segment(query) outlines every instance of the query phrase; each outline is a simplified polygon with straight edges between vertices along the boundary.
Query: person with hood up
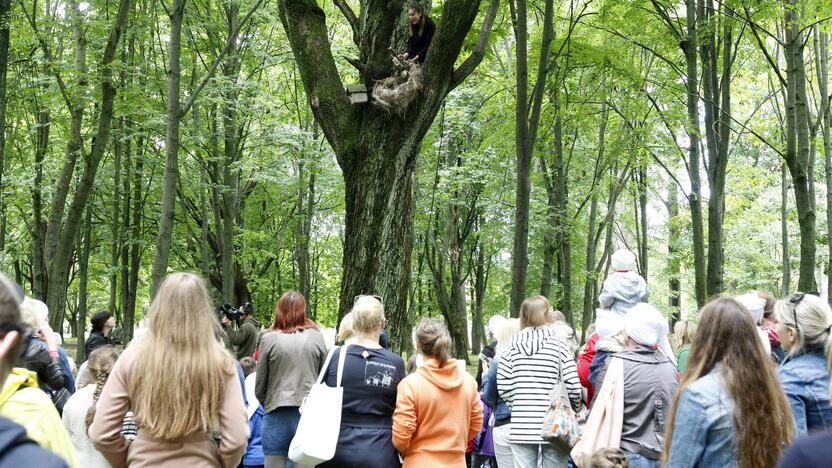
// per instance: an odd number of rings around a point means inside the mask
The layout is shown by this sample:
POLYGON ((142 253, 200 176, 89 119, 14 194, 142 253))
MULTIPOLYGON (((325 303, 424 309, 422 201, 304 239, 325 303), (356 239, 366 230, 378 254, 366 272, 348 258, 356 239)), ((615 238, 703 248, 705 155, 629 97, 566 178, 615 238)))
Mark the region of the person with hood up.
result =
POLYGON ((599 389, 603 383, 602 379, 607 359, 611 356, 626 350, 626 346, 625 321, 623 317, 614 312, 601 309, 596 311, 596 332, 599 338, 596 344, 596 353, 589 368, 590 372, 588 377, 593 389, 599 389))
POLYGON ((581 387, 574 359, 564 341, 558 337, 556 330, 549 326, 553 312, 549 302, 544 296, 535 296, 525 300, 520 307, 520 322, 522 330, 512 338, 511 343, 500 353, 497 374, 498 393, 511 410, 511 428, 510 439, 515 468, 537 468, 539 456, 542 452, 544 468, 567 466, 568 451, 544 441, 540 435, 545 416, 550 404, 550 395, 556 385, 562 381, 567 389, 573 410, 579 413, 583 406, 581 387))
POLYGON ((630 250, 621 249, 612 254, 611 265, 613 272, 604 281, 601 293, 598 299, 601 308, 611 310, 623 315, 632 307, 638 303, 646 303, 649 298, 649 291, 645 279, 636 272, 636 256, 630 250))
POLYGON ((402 380, 397 387, 396 407, 393 416, 393 444, 404 458, 403 468, 435 467, 452 468, 466 468, 465 454, 468 443, 481 431, 483 423, 483 409, 474 379, 464 371, 460 371, 455 359, 449 357, 451 349, 451 337, 443 321, 436 318, 423 318, 414 332, 418 349, 427 362, 415 372, 402 380))
MULTIPOLYGON (((0 394, 0 413, 6 417, 0 416, 0 468, 17 468, 27 466, 35 466, 39 468, 66 468, 69 462, 75 464, 74 454, 69 438, 60 422, 60 418, 46 395, 35 386, 21 389, 19 385, 8 384, 0 394), (54 439, 56 443, 62 442, 61 447, 68 450, 67 459, 63 459, 54 453, 39 447, 37 442, 31 438, 32 434, 27 432, 28 427, 44 436, 38 425, 48 419, 45 429, 53 430, 56 437, 42 440, 48 444, 54 439), (34 408, 38 411, 30 413, 26 410, 34 408), (9 419, 14 417, 18 422, 9 419), (13 398, 14 402, 8 403, 13 398)), ((12 369, 15 359, 19 354, 23 345, 21 338, 25 328, 21 321, 19 306, 24 299, 20 289, 0 272, 0 381, 6 381, 12 369)), ((32 373, 25 370, 30 378, 32 373)))
POLYGON ((666 341, 669 329, 667 320, 655 307, 641 302, 630 309, 624 318, 624 331, 626 335, 626 349, 615 354, 614 358, 607 359, 604 374, 599 376, 598 381, 604 383, 605 374, 614 359, 620 359, 623 369, 623 412, 620 445, 630 462, 630 466, 659 468, 661 460, 667 421, 674 394, 680 382, 675 361, 671 361, 672 352, 661 349, 661 342, 666 341))

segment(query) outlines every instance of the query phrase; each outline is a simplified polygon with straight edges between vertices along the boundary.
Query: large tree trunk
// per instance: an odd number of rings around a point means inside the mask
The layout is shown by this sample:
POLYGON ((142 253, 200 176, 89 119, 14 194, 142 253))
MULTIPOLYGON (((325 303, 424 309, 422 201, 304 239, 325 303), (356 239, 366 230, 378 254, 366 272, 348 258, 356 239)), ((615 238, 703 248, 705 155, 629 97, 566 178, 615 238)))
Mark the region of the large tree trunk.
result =
POLYGON ((787 97, 786 108, 787 134, 787 145, 784 157, 791 174, 801 236, 800 243, 800 259, 798 289, 807 292, 816 291, 816 287, 814 274, 816 257, 816 240, 814 198, 809 181, 809 163, 810 149, 805 67, 803 54, 804 50, 804 32, 801 28, 800 22, 801 10, 797 0, 787 0, 785 9, 786 37, 784 49, 786 64, 787 97))
POLYGON ((167 122, 165 146, 166 155, 164 173, 159 231, 156 240, 156 254, 153 265, 152 274, 152 286, 151 297, 155 296, 156 291, 167 273, 169 259, 172 240, 175 211, 175 203, 179 172, 178 163, 181 112, 180 99, 181 67, 181 34, 186 0, 173 0, 173 5, 169 12, 170 23, 169 40, 169 58, 167 88, 167 122))
MULTIPOLYGON (((406 118, 389 114, 371 105, 351 106, 338 73, 329 42, 325 14, 315 0, 279 0, 279 11, 314 115, 337 157, 345 181, 345 243, 339 317, 347 312, 356 294, 373 293, 382 295, 390 324, 388 331, 393 349, 402 349, 410 339, 410 326, 407 319, 413 224, 413 172, 421 142, 436 116, 447 93, 470 75, 483 58, 499 2, 492 0, 472 55, 454 69, 465 38, 477 15, 480 0, 447 0, 442 7, 442 15, 423 67, 424 84, 422 93, 406 111, 406 118)), ((338 7, 361 20, 352 23, 358 40, 363 82, 373 84, 367 69, 389 68, 390 58, 385 49, 402 45, 394 43, 394 32, 401 25, 398 21, 404 9, 404 0, 381 2, 362 0, 360 15, 355 15, 345 3, 338 7)))

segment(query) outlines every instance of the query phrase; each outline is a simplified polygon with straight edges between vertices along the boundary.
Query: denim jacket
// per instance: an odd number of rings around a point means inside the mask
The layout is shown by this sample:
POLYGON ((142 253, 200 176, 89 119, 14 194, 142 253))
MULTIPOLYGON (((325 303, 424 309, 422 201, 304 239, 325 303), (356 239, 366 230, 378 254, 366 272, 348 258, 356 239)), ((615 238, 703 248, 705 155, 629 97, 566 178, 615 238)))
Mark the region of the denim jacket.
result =
POLYGON ((497 381, 497 372, 499 357, 495 356, 491 363, 487 374, 483 380, 483 393, 490 406, 494 409, 493 414, 496 421, 500 421, 509 420, 511 416, 511 411, 503 400, 498 396, 497 381))
POLYGON ((734 400, 726 388, 722 373, 722 366, 718 365, 708 374, 698 379, 687 387, 682 393, 677 406, 667 466, 675 468, 696 467, 723 467, 738 466, 739 454, 734 452, 734 431, 732 420, 734 400))
POLYGON ((778 375, 795 417, 795 424, 797 435, 802 436, 809 432, 826 431, 832 429, 832 410, 829 399, 829 380, 830 376, 826 358, 822 351, 814 350, 792 357, 788 356, 778 369, 778 375))

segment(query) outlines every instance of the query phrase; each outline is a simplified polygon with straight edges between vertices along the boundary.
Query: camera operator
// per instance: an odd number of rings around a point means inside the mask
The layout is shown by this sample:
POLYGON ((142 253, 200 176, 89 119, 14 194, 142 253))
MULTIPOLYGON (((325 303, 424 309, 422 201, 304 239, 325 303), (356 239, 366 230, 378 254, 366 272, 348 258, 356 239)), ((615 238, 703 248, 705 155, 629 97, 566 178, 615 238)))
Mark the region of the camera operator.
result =
POLYGON ((238 360, 247 357, 251 357, 256 352, 261 325, 254 316, 253 304, 247 302, 240 307, 236 316, 233 316, 234 320, 228 314, 224 314, 221 323, 227 330, 231 343, 236 349, 236 356, 238 360), (230 326, 236 322, 236 328, 230 326))

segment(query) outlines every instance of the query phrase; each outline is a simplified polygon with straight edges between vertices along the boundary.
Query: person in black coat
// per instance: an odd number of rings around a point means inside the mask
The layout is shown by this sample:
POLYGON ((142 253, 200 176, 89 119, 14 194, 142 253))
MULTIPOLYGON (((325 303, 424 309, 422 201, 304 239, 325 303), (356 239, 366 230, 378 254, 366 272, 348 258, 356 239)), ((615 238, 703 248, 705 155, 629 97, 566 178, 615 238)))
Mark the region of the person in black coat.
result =
POLYGON ((100 311, 93 316, 91 320, 91 333, 85 343, 85 357, 89 357, 92 352, 96 349, 103 346, 114 346, 113 340, 108 336, 110 332, 115 326, 115 322, 110 312, 106 311, 100 311))
POLYGON ((425 13, 423 8, 417 4, 412 4, 408 10, 409 28, 409 35, 407 45, 407 53, 408 59, 413 60, 420 64, 424 63, 427 55, 428 49, 436 31, 436 25, 425 13))

